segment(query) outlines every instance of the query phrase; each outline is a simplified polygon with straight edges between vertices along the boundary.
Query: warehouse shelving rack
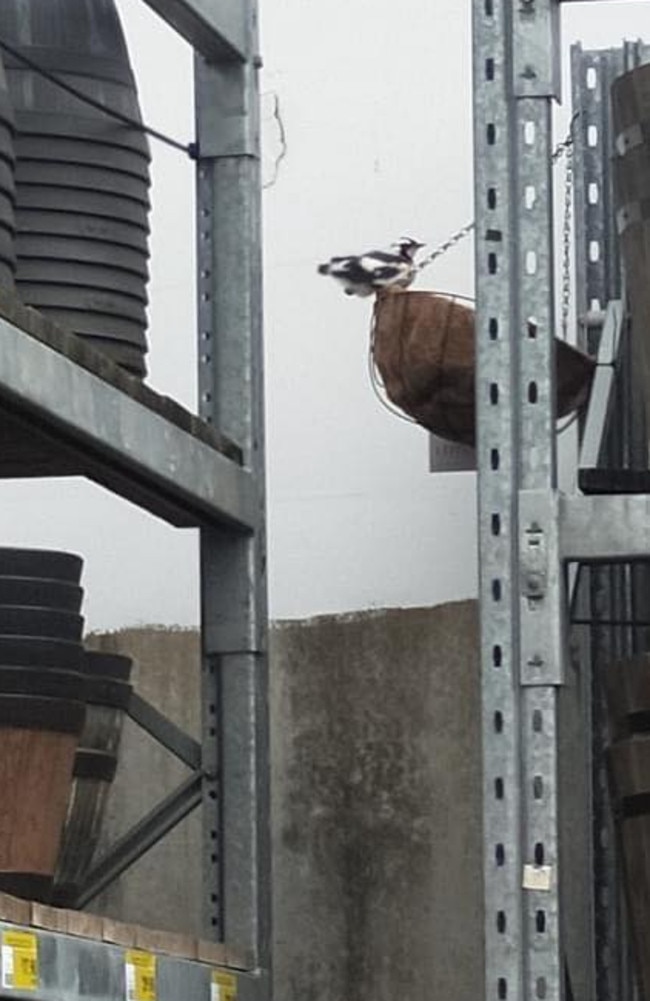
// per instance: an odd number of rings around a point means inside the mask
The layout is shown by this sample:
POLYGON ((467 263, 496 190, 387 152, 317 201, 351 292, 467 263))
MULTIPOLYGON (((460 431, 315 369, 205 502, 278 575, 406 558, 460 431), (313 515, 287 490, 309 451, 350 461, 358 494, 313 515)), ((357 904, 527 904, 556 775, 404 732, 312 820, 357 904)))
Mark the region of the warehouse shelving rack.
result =
POLYGON ((4 906, 0 933, 23 930, 28 937, 6 946, 14 960, 37 961, 35 978, 19 990, 2 979, 1 996, 61 1001, 83 997, 90 1001, 114 1001, 127 997, 126 961, 145 949, 145 979, 133 981, 130 1001, 263 999, 270 996, 270 853, 265 536, 260 186, 257 5, 253 0, 144 0, 195 48, 199 399, 198 418, 133 381, 74 338, 4 296, 0 304, 0 476, 84 474, 174 525, 200 529, 203 741, 201 749, 140 701, 134 711, 140 722, 195 769, 193 775, 119 850, 97 880, 115 875, 166 830, 200 803, 204 829, 203 869, 205 938, 157 951, 155 933, 92 919, 66 920, 65 912, 4 906), (215 966, 230 974, 215 980, 215 966))
POLYGON ((474 0, 474 108, 478 375, 477 382, 482 685, 484 782, 485 999, 626 1000, 633 998, 602 755, 603 741, 597 694, 593 691, 590 658, 611 659, 644 646, 641 628, 610 629, 612 618, 624 619, 647 584, 644 567, 630 564, 650 555, 650 498, 645 494, 619 494, 600 486, 598 494, 586 494, 601 466, 628 466, 631 454, 647 468, 646 427, 621 394, 613 403, 611 363, 626 326, 609 198, 609 86, 614 76, 648 57, 641 44, 599 53, 572 52, 574 107, 581 108, 575 129, 577 311, 584 322, 584 341, 601 342, 601 355, 583 442, 582 494, 558 492, 553 362, 555 320, 551 120, 553 103, 560 98, 560 0, 474 0), (575 619, 585 614, 590 631, 575 629, 568 647, 569 596, 575 619), (566 570, 579 565, 579 586, 566 570), (587 612, 580 611, 586 593, 590 602, 587 612))

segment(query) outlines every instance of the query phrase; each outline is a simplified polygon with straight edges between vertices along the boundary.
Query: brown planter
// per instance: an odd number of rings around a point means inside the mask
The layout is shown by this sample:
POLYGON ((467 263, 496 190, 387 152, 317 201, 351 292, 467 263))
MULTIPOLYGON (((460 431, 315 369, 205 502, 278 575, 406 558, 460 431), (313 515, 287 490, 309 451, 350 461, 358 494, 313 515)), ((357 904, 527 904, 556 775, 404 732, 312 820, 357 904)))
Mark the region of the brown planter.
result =
POLYGON ((641 1001, 650 1001, 650 952, 647 945, 650 928, 650 735, 636 735, 615 743, 608 749, 608 760, 613 797, 617 805, 618 825, 626 895, 639 983, 641 1001))
POLYGON ((604 675, 611 733, 615 740, 637 733, 650 733, 650 656, 644 653, 636 656, 612 662, 608 665, 604 675))
POLYGON ((85 707, 79 702, 37 696, 0 694, 0 890, 33 899, 48 900, 67 809, 78 737, 83 726, 85 707))
POLYGON ((646 948, 650 929, 650 657, 646 654, 615 661, 608 665, 604 675, 610 727, 613 741, 607 752, 611 793, 615 803, 625 888, 640 989, 643 1001, 650 1001, 650 954, 646 948))
POLYGON ((110 788, 117 766, 124 714, 131 695, 132 687, 129 683, 132 661, 129 657, 87 650, 84 663, 85 693, 87 704, 86 720, 75 759, 73 787, 56 872, 53 901, 60 906, 73 906, 90 867, 100 838, 110 788))
MULTIPOLYGON (((475 442, 475 316, 473 308, 465 302, 432 292, 392 291, 377 296, 373 317, 372 355, 389 399, 424 428, 443 438, 473 446, 475 442)), ((564 416, 582 405, 587 399, 595 366, 594 360, 562 341, 556 340, 557 382, 557 416, 564 416)))

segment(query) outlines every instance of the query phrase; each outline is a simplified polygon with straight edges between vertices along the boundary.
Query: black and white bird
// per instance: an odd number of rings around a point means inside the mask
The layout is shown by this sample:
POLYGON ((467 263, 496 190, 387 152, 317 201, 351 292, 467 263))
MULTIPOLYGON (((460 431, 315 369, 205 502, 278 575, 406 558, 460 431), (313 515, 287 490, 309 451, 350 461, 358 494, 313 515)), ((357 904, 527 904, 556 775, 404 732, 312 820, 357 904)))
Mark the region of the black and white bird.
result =
POLYGON ((389 250, 372 250, 359 255, 332 257, 329 262, 318 265, 318 273, 332 277, 341 284, 346 295, 369 296, 377 292, 391 287, 406 288, 411 284, 417 272, 417 267, 414 260, 417 251, 425 245, 410 238, 405 237, 392 244, 389 250))

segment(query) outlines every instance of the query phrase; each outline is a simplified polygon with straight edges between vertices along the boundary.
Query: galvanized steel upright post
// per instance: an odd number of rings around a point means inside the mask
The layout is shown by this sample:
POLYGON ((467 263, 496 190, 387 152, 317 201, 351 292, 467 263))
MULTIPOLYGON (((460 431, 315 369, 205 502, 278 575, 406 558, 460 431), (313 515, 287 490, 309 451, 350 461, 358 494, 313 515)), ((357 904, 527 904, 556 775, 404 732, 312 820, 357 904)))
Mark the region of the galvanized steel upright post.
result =
POLYGON ((563 681, 561 630, 561 580, 557 542, 553 325, 554 321, 550 108, 559 91, 559 0, 474 0, 474 75, 477 316, 477 388, 481 613, 483 701, 486 999, 560 999, 565 996, 560 927, 557 766, 557 688, 563 681))
POLYGON ((204 694, 204 762, 208 770, 204 795, 206 932, 243 954, 250 968, 270 970, 270 869, 268 787, 267 650, 266 560, 265 555, 261 240, 257 12, 255 0, 237 0, 245 7, 247 44, 246 60, 224 59, 208 63, 198 55, 195 68, 198 153, 197 176, 197 227, 199 282, 199 376, 200 414, 241 446, 256 487, 257 523, 249 535, 212 528, 201 531, 202 615, 204 694))

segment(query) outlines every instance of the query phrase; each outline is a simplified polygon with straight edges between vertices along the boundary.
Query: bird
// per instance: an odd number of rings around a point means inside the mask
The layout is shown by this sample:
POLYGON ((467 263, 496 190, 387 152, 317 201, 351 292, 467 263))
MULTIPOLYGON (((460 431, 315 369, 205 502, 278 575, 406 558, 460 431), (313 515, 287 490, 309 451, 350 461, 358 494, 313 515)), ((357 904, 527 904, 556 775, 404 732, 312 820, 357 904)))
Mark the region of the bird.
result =
POLYGON ((390 250, 373 250, 357 255, 332 257, 327 263, 320 264, 317 269, 319 274, 330 276, 342 285, 345 294, 366 297, 389 288, 407 288, 414 280, 417 270, 414 260, 417 251, 426 245, 408 237, 403 237, 389 246, 390 250))

